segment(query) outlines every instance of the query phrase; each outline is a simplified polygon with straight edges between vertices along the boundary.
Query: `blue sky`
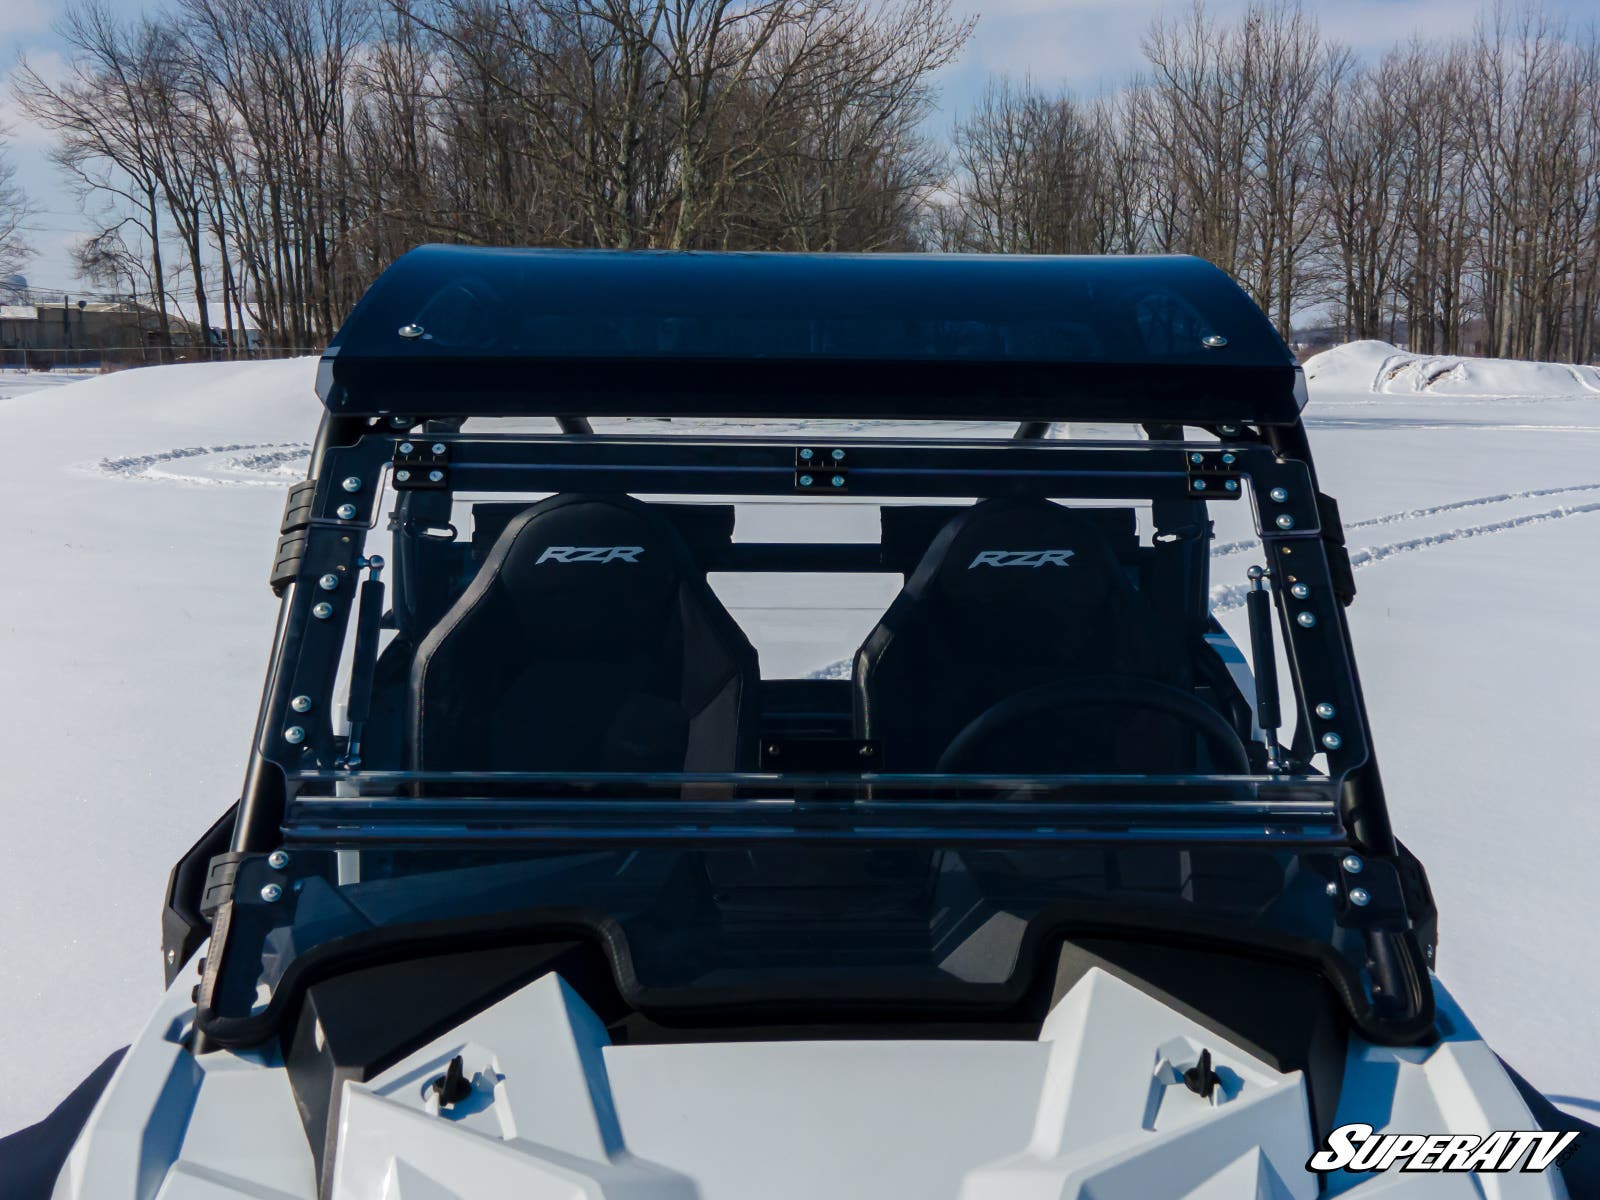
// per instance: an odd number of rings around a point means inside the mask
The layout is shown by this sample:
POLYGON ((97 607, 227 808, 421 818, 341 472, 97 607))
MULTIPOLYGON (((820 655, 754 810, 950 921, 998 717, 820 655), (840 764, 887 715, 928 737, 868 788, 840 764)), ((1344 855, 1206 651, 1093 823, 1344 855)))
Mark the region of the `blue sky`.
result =
MULTIPOLYGON (((944 72, 944 107, 948 116, 967 104, 991 71, 1027 75, 1044 84, 1064 83, 1090 92, 1119 83, 1140 67, 1139 37, 1155 14, 1186 11, 1189 0, 956 0, 957 7, 980 16, 976 34, 962 60, 944 72)), ((62 69, 60 45, 49 30, 61 0, 0 0, 0 121, 12 129, 10 156, 19 169, 19 181, 42 210, 36 220, 36 256, 27 273, 35 284, 58 288, 76 285, 68 257, 72 242, 89 225, 64 179, 47 159, 48 138, 16 112, 8 81, 19 55, 25 54, 47 78, 62 69)), ((1327 34, 1368 53, 1416 33, 1443 37, 1469 30, 1482 6, 1475 0, 1305 0, 1307 8, 1317 13, 1327 34)), ((1600 0, 1549 0, 1548 9, 1583 23, 1600 17, 1600 0)), ((152 0, 110 0, 114 8, 131 17, 158 7, 152 0)), ((1243 0, 1212 0, 1210 7, 1220 15, 1239 9, 1243 0)))

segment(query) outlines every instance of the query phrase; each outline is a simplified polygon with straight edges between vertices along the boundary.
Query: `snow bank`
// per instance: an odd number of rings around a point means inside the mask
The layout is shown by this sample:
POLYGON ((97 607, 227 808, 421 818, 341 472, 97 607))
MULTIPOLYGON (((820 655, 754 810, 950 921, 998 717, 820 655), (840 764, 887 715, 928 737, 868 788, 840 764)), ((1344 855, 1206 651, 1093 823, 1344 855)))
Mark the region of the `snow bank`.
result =
POLYGON ((1600 373, 1595 367, 1486 358, 1413 354, 1382 341, 1361 339, 1313 356, 1303 364, 1312 393, 1365 393, 1459 397, 1549 398, 1600 397, 1600 373))

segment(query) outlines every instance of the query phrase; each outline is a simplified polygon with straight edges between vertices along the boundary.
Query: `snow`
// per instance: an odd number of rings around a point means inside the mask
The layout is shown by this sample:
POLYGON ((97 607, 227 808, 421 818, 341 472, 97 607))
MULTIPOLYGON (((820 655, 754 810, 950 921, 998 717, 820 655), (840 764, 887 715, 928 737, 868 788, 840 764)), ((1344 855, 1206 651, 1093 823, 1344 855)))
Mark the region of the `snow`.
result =
MULTIPOLYGON (((239 786, 277 604, 264 583, 287 482, 300 475, 318 414, 311 358, 280 362, 148 368, 31 389, 36 373, 0 372, 0 407, 12 452, 1 484, 9 570, 0 577, 0 814, 0 902, 6 970, 0 974, 0 1057, 27 1086, 0 1091, 0 1134, 36 1120, 143 1022, 159 990, 158 915, 169 866, 233 799, 239 786)), ((1600 384, 1589 369, 1414 357, 1380 343, 1359 343, 1312 358, 1310 425, 1325 488, 1340 498, 1361 593, 1350 617, 1397 831, 1428 865, 1442 914, 1441 975, 1495 1048, 1539 1087, 1580 1112, 1600 1107, 1600 1025, 1592 1016, 1600 969, 1600 874, 1593 866, 1600 816, 1585 747, 1592 745, 1600 649, 1600 384)), ((850 644, 888 599, 881 580, 870 579, 844 597, 762 579, 720 583, 778 671, 816 669, 818 641, 850 644)), ((1237 505, 1219 523, 1214 602, 1242 643, 1241 585, 1254 543, 1237 505)), ((745 536, 805 537, 791 505, 751 506, 745 536)), ((871 506, 841 504, 840 537, 872 536, 871 506)))

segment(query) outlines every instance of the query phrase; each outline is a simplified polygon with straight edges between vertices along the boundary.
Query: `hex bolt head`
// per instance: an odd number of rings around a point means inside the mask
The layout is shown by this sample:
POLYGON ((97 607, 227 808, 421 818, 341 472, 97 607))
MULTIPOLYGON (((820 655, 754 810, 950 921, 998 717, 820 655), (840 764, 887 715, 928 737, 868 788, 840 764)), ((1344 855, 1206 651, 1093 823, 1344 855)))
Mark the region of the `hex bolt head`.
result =
POLYGON ((395 477, 398 482, 406 482, 410 480, 411 474, 409 470, 402 469, 395 472, 395 477))
POLYGON ((288 853, 280 848, 273 851, 269 854, 267 859, 268 865, 274 869, 281 870, 287 866, 290 860, 288 853))
POLYGON ((1282 503, 1287 501, 1289 497, 1288 490, 1280 486, 1274 487, 1268 493, 1271 500, 1278 503, 1282 503))
POLYGON ((1219 334, 1211 334, 1202 339, 1204 346, 1211 349, 1219 349, 1225 347, 1228 343, 1227 338, 1219 334))
POLYGON ((332 617, 334 610, 332 604, 324 601, 316 604, 312 607, 311 612, 313 617, 320 620, 326 620, 332 617))
POLYGON ((1324 747, 1329 750, 1338 750, 1342 745, 1342 737, 1336 732, 1330 731, 1323 734, 1321 740, 1324 747))
POLYGON ((1298 613, 1296 619, 1298 624, 1305 628, 1311 628, 1315 626, 1317 622, 1315 614, 1308 611, 1298 613))
POLYGON ((836 488, 843 487, 845 481, 843 476, 839 475, 834 475, 831 479, 831 485, 836 488))
POLYGON ((293 697, 290 702, 290 706, 292 710, 298 713, 305 713, 311 710, 313 706, 313 702, 310 696, 305 694, 301 694, 293 697))
POLYGON ((1236 455, 1231 452, 1226 452, 1221 457, 1221 462, 1226 465, 1230 465, 1236 462, 1236 455))
POLYGON ((1203 454, 1197 452, 1193 452, 1189 455, 1191 464, 1199 465, 1203 463, 1204 459, 1203 454))
POLYGON ((1298 599, 1305 599, 1309 597, 1310 593, 1309 585, 1303 582, 1297 582, 1291 585, 1291 595, 1298 599))
POLYGON ((446 448, 445 444, 441 443, 434 443, 431 448, 433 454, 437 455, 445 453, 446 448))
POLYGON ((1348 854, 1342 858, 1341 865, 1345 871, 1351 874, 1359 874, 1364 868, 1364 862, 1357 854, 1348 854))
POLYGON ((1359 887, 1351 888, 1348 894, 1348 898, 1352 904, 1358 907, 1364 907, 1368 905, 1371 899, 1370 894, 1366 889, 1359 887))
POLYGON ((1335 706, 1329 702, 1319 702, 1315 707, 1315 712, 1318 717, 1325 720, 1333 718, 1336 714, 1335 706))
POLYGON ((428 480, 435 483, 442 482, 444 476, 442 471, 438 470, 431 470, 428 475, 428 480))
POLYGON ((348 493, 355 493, 361 491, 364 482, 358 477, 355 476, 345 477, 341 484, 342 488, 348 493))
POLYGON ((1206 481, 1202 479, 1195 479, 1192 484, 1192 489, 1197 492, 1206 490, 1207 486, 1206 481))
POLYGON ((422 336, 425 331, 422 325, 415 323, 408 323, 399 327, 398 332, 399 336, 409 339, 414 339, 422 336))
POLYGON ((329 573, 321 576, 318 582, 321 589, 327 591, 333 591, 338 588, 340 581, 337 575, 333 573, 329 573))
POLYGON ((358 510, 354 504, 346 503, 340 505, 336 511, 337 517, 343 520, 352 520, 357 516, 358 510))
POLYGON ((285 741, 292 745, 297 745, 302 743, 305 739, 305 730, 299 726, 292 726, 285 729, 283 736, 285 741))
POLYGON ((278 883, 268 883, 261 888, 260 893, 261 899, 268 903, 273 903, 279 900, 283 894, 283 888, 278 883))
POLYGON ((809 448, 802 448, 799 452, 799 457, 804 461, 810 461, 814 456, 814 451, 809 448))
POLYGON ((810 487, 814 481, 812 475, 801 475, 799 482, 802 487, 810 487))
POLYGON ((1239 488, 1238 480, 1229 479, 1224 484, 1225 490, 1229 492, 1237 492, 1239 488))
POLYGON ((411 455, 415 448, 413 443, 407 441, 400 443, 398 450, 403 455, 411 455))
POLYGON ((1295 524, 1294 518, 1288 514, 1281 514, 1274 520, 1277 527, 1284 530, 1288 530, 1293 528, 1295 524))
POLYGON ((845 450, 837 448, 831 451, 831 457, 835 462, 842 461, 845 456, 845 450))

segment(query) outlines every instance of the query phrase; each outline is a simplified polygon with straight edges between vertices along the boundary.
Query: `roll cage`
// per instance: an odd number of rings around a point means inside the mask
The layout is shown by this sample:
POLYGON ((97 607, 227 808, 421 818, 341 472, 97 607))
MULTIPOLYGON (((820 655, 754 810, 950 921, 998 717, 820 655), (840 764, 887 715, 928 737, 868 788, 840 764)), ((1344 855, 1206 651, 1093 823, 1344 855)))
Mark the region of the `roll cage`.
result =
MULTIPOLYGON (((1299 846, 1318 863, 1352 850, 1374 904, 1341 904, 1342 919, 1367 930, 1370 966, 1388 980, 1424 921, 1431 952, 1431 903, 1420 871, 1392 835, 1344 613, 1355 593, 1335 502, 1320 491, 1300 415, 1305 392, 1298 366, 1262 315, 1223 274, 1195 259, 992 259, 509 251, 426 247, 403 258, 374 285, 323 357, 317 387, 326 407, 305 481, 291 489, 270 580, 282 607, 237 817, 219 824, 186 863, 214 855, 206 888, 214 909, 226 906, 234 876, 281 846, 335 849, 354 846, 693 844, 774 837, 1006 845, 1043 837, 1299 846), (1017 499, 1091 503, 1147 499, 1155 535, 1123 564, 1142 586, 1159 577, 1171 617, 1197 640, 1220 630, 1210 612, 1208 504, 1250 502, 1299 716, 1285 762, 1264 762, 1254 745, 1249 774, 993 775, 875 770, 866 739, 805 737, 800 688, 764 687, 760 768, 725 771, 429 771, 413 763, 363 761, 360 722, 368 713, 380 625, 410 650, 460 591, 527 495, 645 496, 674 523, 702 572, 910 575, 953 503, 1017 499), (589 417, 1017 421, 1012 440, 821 434, 594 433, 589 417), (886 502, 878 543, 735 541, 726 496, 817 503, 842 496, 886 502), (1045 440, 1050 423, 1090 420, 1141 426, 1145 441, 1045 440), (367 546, 387 498, 394 544, 387 598, 367 546), (479 431, 476 418, 554 418, 561 432, 479 431), (472 538, 453 527, 454 503, 474 496, 472 538), (349 728, 334 717, 347 661, 349 728)), ((203 922, 169 903, 168 966, 200 937, 203 922)), ((1426 1003, 1413 978, 1401 1036, 1413 1036, 1426 1003)), ((1238 718, 1243 698, 1219 682, 1212 701, 1238 718)), ((1319 865, 1343 891, 1354 873, 1319 865)))

